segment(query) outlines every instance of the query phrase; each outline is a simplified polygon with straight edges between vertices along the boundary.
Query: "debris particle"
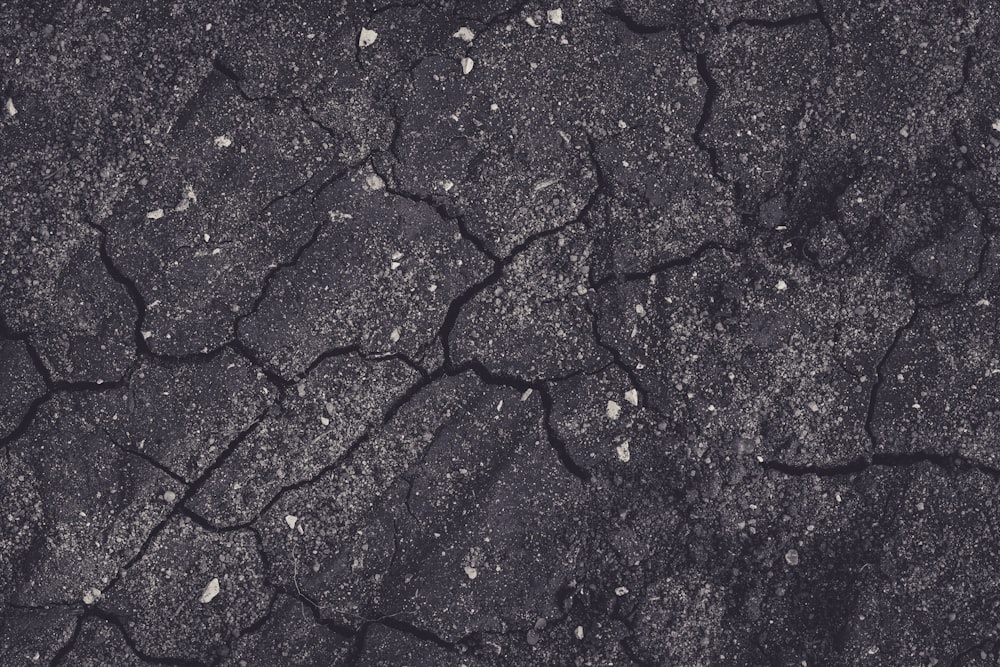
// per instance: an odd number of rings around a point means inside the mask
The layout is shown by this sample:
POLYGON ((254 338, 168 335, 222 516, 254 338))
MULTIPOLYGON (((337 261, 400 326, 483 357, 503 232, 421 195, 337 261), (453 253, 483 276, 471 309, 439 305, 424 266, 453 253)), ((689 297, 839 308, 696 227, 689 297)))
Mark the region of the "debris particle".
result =
POLYGON ((555 8, 547 11, 547 17, 548 21, 552 23, 560 26, 563 22, 562 12, 561 8, 555 8))
POLYGON ((539 27, 539 25, 533 16, 528 16, 525 20, 528 25, 534 28, 535 28, 539 27))
POLYGON ((82 600, 84 604, 88 606, 94 604, 101 598, 103 594, 101 590, 96 588, 92 588, 84 593, 82 600))
POLYGON ((472 70, 474 66, 474 62, 471 58, 467 57, 463 57, 460 62, 463 74, 468 75, 472 70))
POLYGON ((400 339, 401 333, 399 328, 394 328, 390 335, 390 342, 395 343, 400 339))
POLYGON ((527 400, 531 395, 533 392, 533 388, 529 388, 523 392, 520 398, 522 402, 527 400))
POLYGON ((199 603, 206 604, 212 601, 220 592, 220 583, 218 578, 214 578, 206 585, 199 599, 199 603))
POLYGON ((233 142, 231 138, 227 135, 219 135, 214 138, 214 145, 218 148, 227 148, 231 146, 233 142))
POLYGON ((616 596, 621 597, 626 595, 629 593, 629 589, 624 586, 620 586, 615 589, 616 596))
POLYGON ((612 400, 607 401, 606 411, 607 417, 613 420, 617 420, 620 416, 621 408, 620 404, 612 400))
POLYGON ((472 580, 476 579, 478 575, 478 570, 474 567, 468 566, 464 566, 464 570, 469 579, 472 580))
POLYGON ((168 503, 173 503, 176 499, 176 493, 173 491, 167 490, 162 495, 163 500, 168 503))
POLYGON ((785 559, 788 564, 794 566, 799 564, 799 555, 796 549, 789 549, 785 555, 785 559))
POLYGON ((161 208, 153 210, 147 213, 146 217, 152 220, 156 220, 160 219, 164 217, 164 210, 161 208))
POLYGON ((787 283, 783 280, 779 279, 776 284, 775 288, 779 291, 785 291, 787 288, 787 283))
POLYGON ((630 449, 629 442, 626 440, 616 447, 616 453, 619 460, 624 463, 628 463, 631 457, 630 453, 630 449))
POLYGON ((472 42, 475 37, 475 33, 468 27, 463 26, 458 29, 452 36, 461 40, 467 43, 472 42))
POLYGON ((6 109, 8 116, 12 117, 16 115, 18 111, 13 102, 11 98, 7 98, 6 103, 6 109))
POLYGON ((574 634, 578 640, 583 640, 584 636, 584 630, 583 626, 579 625, 575 628, 574 634))
POLYGON ((366 183, 368 187, 372 190, 382 190, 385 186, 385 182, 379 175, 374 173, 371 173, 366 176, 366 183))
POLYGON ((295 515, 285 515, 285 521, 291 530, 295 529, 298 519, 295 515))
POLYGON ((634 406, 638 406, 639 398, 638 391, 634 388, 629 390, 624 393, 625 398, 630 404, 634 406))
POLYGON ((377 32, 363 27, 360 32, 358 43, 360 48, 365 48, 373 44, 376 40, 378 36, 377 32))

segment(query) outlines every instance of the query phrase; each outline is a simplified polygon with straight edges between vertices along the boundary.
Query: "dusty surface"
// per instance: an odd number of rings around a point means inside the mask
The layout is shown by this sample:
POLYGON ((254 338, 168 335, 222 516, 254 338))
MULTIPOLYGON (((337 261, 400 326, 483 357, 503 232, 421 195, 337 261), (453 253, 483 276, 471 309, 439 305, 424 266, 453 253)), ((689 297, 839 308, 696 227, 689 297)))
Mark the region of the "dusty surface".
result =
POLYGON ((993 2, 814 0, 567 0, 563 3, 451 2, 174 3, 11 2, 0 8, 0 665, 440 666, 987 665, 1000 661, 1000 530, 997 526, 1000 418, 1000 13, 993 2))

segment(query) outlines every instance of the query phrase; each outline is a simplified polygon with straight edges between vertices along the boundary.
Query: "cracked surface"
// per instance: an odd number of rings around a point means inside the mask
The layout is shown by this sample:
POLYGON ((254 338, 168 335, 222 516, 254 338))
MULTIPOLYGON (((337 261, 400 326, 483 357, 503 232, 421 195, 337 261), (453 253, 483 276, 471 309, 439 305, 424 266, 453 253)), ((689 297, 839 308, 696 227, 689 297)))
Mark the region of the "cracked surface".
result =
POLYGON ((560 2, 360 2, 272 6, 180 2, 109 8, 81 2, 9 3, 0 8, 0 211, 0 663, 7 665, 365 666, 650 665, 990 665, 1000 660, 1000 539, 995 520, 1000 467, 1000 313, 1000 91, 1000 15, 993 4, 839 0, 569 0, 560 2))

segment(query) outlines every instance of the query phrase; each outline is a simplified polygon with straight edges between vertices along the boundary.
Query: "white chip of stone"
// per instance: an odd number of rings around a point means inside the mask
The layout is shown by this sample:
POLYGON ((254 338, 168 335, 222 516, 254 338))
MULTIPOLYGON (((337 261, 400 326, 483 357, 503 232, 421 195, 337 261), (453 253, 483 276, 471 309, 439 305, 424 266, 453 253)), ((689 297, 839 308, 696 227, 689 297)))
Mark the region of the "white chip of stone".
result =
POLYGON ((629 593, 629 589, 624 586, 620 586, 615 589, 616 596, 621 597, 629 593))
POLYGON ((574 633, 577 639, 579 640, 583 640, 584 636, 584 631, 583 627, 578 625, 575 629, 574 633))
POLYGON ((171 503, 176 500, 176 492, 168 490, 163 493, 162 497, 165 502, 171 503))
POLYGON ((501 400, 497 403, 496 409, 498 412, 502 410, 504 403, 504 402, 505 401, 501 400))
POLYGON ((468 43, 472 41, 475 37, 475 33, 468 27, 461 27, 452 35, 454 38, 458 38, 468 43))
POLYGON ((366 183, 370 189, 375 190, 382 190, 385 186, 385 182, 379 175, 374 173, 371 173, 366 176, 366 183))
POLYGON ((394 328, 390 335, 390 341, 393 343, 397 342, 400 338, 401 333, 399 328, 394 328))
POLYGON ((620 404, 612 400, 607 401, 606 411, 607 417, 613 420, 617 420, 620 416, 621 408, 620 404))
POLYGON ((536 28, 538 27, 538 23, 536 21, 533 16, 529 16, 527 17, 526 18, 526 23, 532 27, 536 28))
POLYGON ((900 129, 899 134, 905 138, 909 137, 909 132, 908 127, 904 126, 900 129))
POLYGON ((390 264, 391 271, 392 270, 396 270, 401 266, 400 262, 394 261, 390 264))
POLYGON ((163 218, 164 214, 164 210, 161 208, 148 212, 146 218, 153 220, 157 220, 163 218))
POLYGON ((469 579, 472 580, 476 579, 478 575, 478 572, 476 568, 469 566, 464 566, 464 570, 469 579))
POLYGON ((561 7, 555 9, 551 9, 547 11, 547 17, 548 21, 554 24, 560 25, 563 23, 563 19, 561 7))
POLYGON ((199 599, 202 604, 206 604, 212 601, 220 592, 220 583, 218 578, 213 578, 205 587, 199 599))
POLYGON ((101 590, 96 588, 92 588, 85 592, 82 599, 85 605, 91 605, 98 601, 102 596, 103 594, 101 590))
POLYGON ((219 135, 214 138, 214 145, 218 148, 227 148, 231 146, 233 142, 231 138, 227 135, 219 135))
POLYGON ((8 116, 12 117, 16 115, 18 111, 13 102, 11 98, 7 98, 5 106, 8 116))
POLYGON ((358 43, 360 48, 365 48, 373 44, 376 40, 378 36, 377 32, 363 27, 360 32, 358 43))
POLYGON ((294 530, 298 520, 297 516, 291 515, 285 515, 285 521, 291 530, 294 530))
POLYGON ((624 393, 625 398, 628 402, 634 406, 638 406, 638 401, 639 399, 637 390, 633 388, 629 390, 624 393))
POLYGON ((144 340, 151 338, 153 336, 153 332, 151 331, 142 331, 142 336, 144 340))
POLYGON ((796 549, 789 549, 785 555, 785 559, 788 564, 793 566, 798 565, 799 561, 799 555, 796 549))
POLYGON ((776 289, 779 291, 785 291, 787 288, 787 283, 783 280, 779 279, 776 284, 776 289))
POLYGON ((474 66, 474 60, 468 57, 463 57, 460 62, 463 74, 465 75, 469 74, 472 70, 474 66))
MULTIPOLYGON (((993 121, 992 125, 992 129, 995 131, 1000 132, 1000 119, 997 119, 993 121)), ((8 104, 10 104, 9 100, 8 99, 8 104)))
POLYGON ((520 398, 522 402, 527 400, 531 395, 533 392, 533 388, 529 388, 523 392, 520 398))
POLYGON ((626 440, 616 447, 616 452, 617 456, 621 462, 625 463, 629 462, 631 457, 630 452, 629 442, 626 440))

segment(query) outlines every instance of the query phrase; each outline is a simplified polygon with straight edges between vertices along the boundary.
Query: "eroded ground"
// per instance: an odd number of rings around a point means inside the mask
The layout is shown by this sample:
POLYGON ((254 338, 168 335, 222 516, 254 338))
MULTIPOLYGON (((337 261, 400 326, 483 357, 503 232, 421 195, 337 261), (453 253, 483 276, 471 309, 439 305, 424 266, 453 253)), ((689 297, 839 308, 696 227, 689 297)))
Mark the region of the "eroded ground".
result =
POLYGON ((0 665, 436 666, 993 665, 1000 659, 1000 447, 1000 11, 992 1, 812 0, 566 0, 560 3, 449 2, 175 3, 10 2, 0 7, 0 546, 0 665))

